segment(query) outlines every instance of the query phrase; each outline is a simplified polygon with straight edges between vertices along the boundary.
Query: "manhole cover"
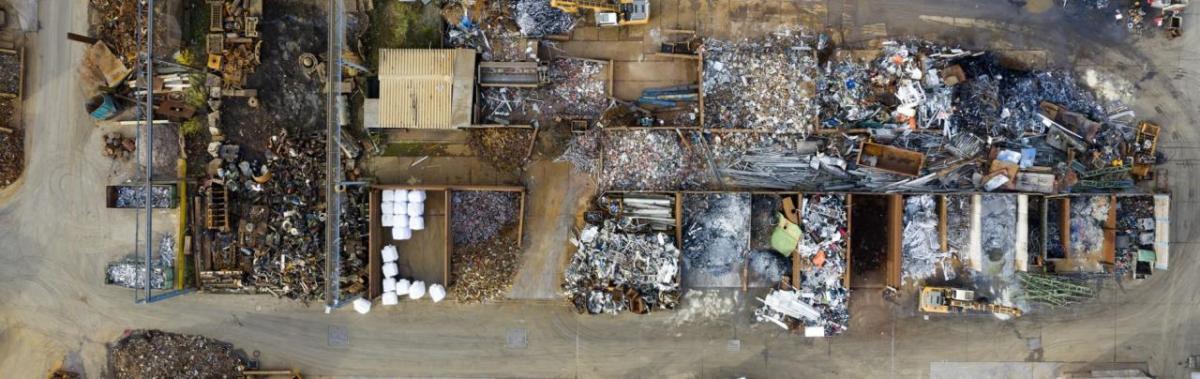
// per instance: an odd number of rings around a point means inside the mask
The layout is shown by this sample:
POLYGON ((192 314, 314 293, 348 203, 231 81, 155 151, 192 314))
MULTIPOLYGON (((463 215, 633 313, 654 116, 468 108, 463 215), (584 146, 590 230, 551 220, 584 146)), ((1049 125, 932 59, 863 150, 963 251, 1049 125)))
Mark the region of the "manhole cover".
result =
POLYGON ((510 329, 507 334, 507 348, 522 349, 527 348, 528 340, 527 329, 521 328, 510 329))
POLYGON ((730 352, 740 352, 741 348, 741 341, 738 339, 731 339, 730 341, 729 339, 727 346, 727 350, 730 352))
POLYGON ((347 328, 343 326, 329 326, 328 345, 336 347, 343 347, 348 346, 350 341, 347 328))

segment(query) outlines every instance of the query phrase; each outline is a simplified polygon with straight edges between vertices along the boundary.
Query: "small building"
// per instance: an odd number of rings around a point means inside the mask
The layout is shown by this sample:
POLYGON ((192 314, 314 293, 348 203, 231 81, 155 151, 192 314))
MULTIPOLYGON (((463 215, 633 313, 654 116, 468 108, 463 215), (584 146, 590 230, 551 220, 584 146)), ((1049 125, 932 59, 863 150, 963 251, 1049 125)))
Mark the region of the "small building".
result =
POLYGON ((452 129, 471 125, 472 117, 476 53, 469 49, 380 49, 378 75, 379 85, 378 98, 367 98, 364 103, 364 123, 367 128, 390 129, 452 129))

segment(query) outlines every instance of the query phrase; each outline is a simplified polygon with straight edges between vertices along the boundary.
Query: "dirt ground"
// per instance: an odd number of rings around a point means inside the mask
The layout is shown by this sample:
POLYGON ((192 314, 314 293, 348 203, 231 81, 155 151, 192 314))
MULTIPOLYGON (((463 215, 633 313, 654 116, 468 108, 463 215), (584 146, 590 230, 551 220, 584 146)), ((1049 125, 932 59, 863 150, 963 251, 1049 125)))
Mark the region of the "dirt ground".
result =
MULTIPOLYGON (((264 367, 297 367, 310 376, 358 375, 572 377, 924 377, 964 362, 1055 363, 1072 367, 1136 363, 1158 377, 1188 377, 1179 362, 1200 351, 1200 301, 1192 295, 1200 284, 1200 259, 1188 253, 1200 235, 1194 189, 1200 182, 1200 132, 1190 126, 1199 122, 1200 77, 1191 63, 1200 59, 1200 33, 1189 33, 1177 40, 1145 39, 1134 45, 1121 37, 1120 28, 1055 8, 1031 14, 1006 2, 965 2, 957 0, 828 0, 787 2, 655 0, 652 25, 630 31, 645 36, 652 27, 691 28, 713 35, 743 37, 810 20, 850 37, 880 33, 953 40, 1010 51, 1043 50, 1051 63, 1105 71, 1136 82, 1135 110, 1167 127, 1160 146, 1172 159, 1164 166, 1174 198, 1171 232, 1175 253, 1169 271, 1155 273, 1150 279, 1103 291, 1095 302, 1055 313, 1030 314, 1008 323, 988 318, 911 318, 911 303, 891 304, 872 291, 856 291, 851 302, 853 318, 848 332, 835 338, 809 339, 784 334, 775 326, 750 324, 759 293, 738 291, 730 312, 698 322, 678 323, 672 312, 608 317, 578 316, 561 301, 512 301, 488 305, 410 303, 361 315, 342 308, 331 313, 263 296, 186 295, 151 304, 133 304, 132 291, 100 285, 104 263, 131 250, 136 214, 104 208, 102 198, 108 164, 99 160, 98 132, 81 109, 84 98, 72 80, 83 47, 62 42, 63 34, 87 28, 83 2, 39 2, 40 31, 29 36, 34 43, 25 114, 29 162, 24 181, 0 208, 0 304, 0 371, 11 377, 40 377, 64 359, 92 377, 103 371, 105 344, 132 328, 157 328, 202 335, 229 342, 248 351, 262 350, 264 367)), ((555 258, 565 255, 574 209, 590 195, 562 165, 535 160, 524 179, 501 175, 476 160, 434 156, 412 168, 418 157, 388 157, 379 164, 392 180, 454 180, 479 183, 523 181, 530 187, 529 244, 513 292, 544 287, 522 285, 554 271, 555 258)), ((986 377, 975 370, 957 377, 986 377)))

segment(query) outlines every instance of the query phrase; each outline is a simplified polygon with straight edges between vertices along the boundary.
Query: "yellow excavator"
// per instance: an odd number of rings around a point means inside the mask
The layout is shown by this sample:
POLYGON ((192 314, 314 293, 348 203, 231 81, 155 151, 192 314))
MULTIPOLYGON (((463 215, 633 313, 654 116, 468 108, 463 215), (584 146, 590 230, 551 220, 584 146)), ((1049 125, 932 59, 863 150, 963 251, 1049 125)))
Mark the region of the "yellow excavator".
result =
POLYGON ((568 13, 577 14, 582 10, 588 10, 594 12, 596 25, 603 27, 639 25, 644 25, 648 23, 650 16, 650 0, 551 0, 551 6, 568 13))
POLYGON ((1019 318, 1023 312, 1018 308, 994 304, 976 298, 974 291, 947 287, 922 287, 919 301, 920 312, 941 314, 956 313, 986 313, 1001 314, 1019 318))

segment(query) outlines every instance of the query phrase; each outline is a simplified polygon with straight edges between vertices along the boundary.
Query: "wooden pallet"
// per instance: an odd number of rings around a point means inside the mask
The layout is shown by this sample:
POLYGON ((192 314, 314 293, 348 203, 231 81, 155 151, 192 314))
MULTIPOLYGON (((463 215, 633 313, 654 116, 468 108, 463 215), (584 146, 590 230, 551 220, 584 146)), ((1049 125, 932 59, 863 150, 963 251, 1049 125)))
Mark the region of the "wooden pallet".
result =
POLYGON ((206 211, 206 226, 210 229, 215 229, 223 231, 229 231, 229 211, 228 194, 226 188, 221 184, 215 182, 207 188, 208 205, 206 211))

